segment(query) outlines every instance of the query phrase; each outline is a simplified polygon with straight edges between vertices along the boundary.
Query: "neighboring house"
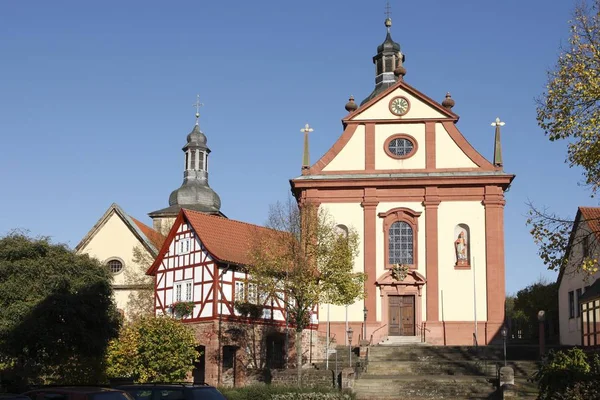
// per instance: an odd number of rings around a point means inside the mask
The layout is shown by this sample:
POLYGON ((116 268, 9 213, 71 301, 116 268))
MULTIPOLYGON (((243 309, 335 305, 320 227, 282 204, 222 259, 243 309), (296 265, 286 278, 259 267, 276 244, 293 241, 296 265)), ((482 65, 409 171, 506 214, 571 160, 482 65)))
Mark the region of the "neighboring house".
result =
POLYGON ((116 304, 120 312, 127 317, 130 298, 133 292, 153 289, 141 283, 147 278, 144 273, 149 265, 138 265, 134 259, 134 248, 138 247, 145 260, 153 260, 164 241, 165 237, 143 223, 127 214, 116 204, 112 204, 104 214, 74 249, 78 254, 87 254, 98 259, 106 264, 113 276, 113 287, 116 304))
POLYGON ((558 286, 558 302, 560 341, 561 345, 581 345, 581 323, 579 301, 581 297, 600 275, 600 271, 592 275, 580 270, 582 264, 586 258, 599 258, 600 212, 600 207, 579 207, 573 225, 566 254, 568 260, 565 266, 560 272, 557 280, 558 286))
POLYGON ((597 279, 586 291, 579 300, 578 306, 581 310, 581 345, 584 347, 596 347, 600 345, 600 279, 597 279))
MULTIPOLYGON (((407 71, 400 45, 392 40, 390 32, 391 20, 387 19, 387 38, 378 48, 373 60, 376 67, 375 90, 357 106, 352 97, 346 107, 350 113, 342 119, 343 132, 328 151, 311 166, 306 147, 301 176, 291 180, 292 191, 300 203, 311 202, 327 210, 337 224, 354 227, 360 234, 361 251, 355 261, 355 269, 368 275, 366 300, 348 305, 348 319, 355 332, 362 332, 365 315, 367 328, 366 339, 380 340, 425 341, 433 344, 472 345, 476 333, 478 344, 487 344, 500 337, 505 305, 504 194, 515 176, 503 170, 500 135, 501 120, 494 121, 495 136, 490 129, 489 154, 494 143, 493 162, 488 161, 470 144, 457 127, 459 116, 453 111, 454 101, 448 93, 443 101, 437 102, 408 84, 404 77, 407 71), (410 269, 405 277, 394 273, 393 268, 399 264, 410 269)), ((331 329, 338 339, 345 336, 345 307, 331 306, 331 329)))
MULTIPOLYGON (((229 374, 241 379, 246 368, 259 368, 265 366, 272 368, 282 368, 293 349, 293 329, 286 342, 285 334, 286 320, 284 303, 281 298, 261 295, 243 267, 248 264, 250 247, 254 238, 268 228, 182 208, 154 263, 147 272, 155 278, 155 307, 157 315, 174 315, 174 304, 182 302, 193 302, 193 310, 190 315, 180 316, 183 322, 193 324, 203 353, 200 365, 194 373, 196 380, 220 384, 225 383, 227 379, 218 374, 229 374), (234 304, 260 305, 260 315, 256 318, 246 318, 234 304), (255 331, 244 333, 245 329, 253 327, 255 331), (242 364, 236 365, 239 360, 242 364)), ((312 324, 319 323, 315 315, 312 324)))

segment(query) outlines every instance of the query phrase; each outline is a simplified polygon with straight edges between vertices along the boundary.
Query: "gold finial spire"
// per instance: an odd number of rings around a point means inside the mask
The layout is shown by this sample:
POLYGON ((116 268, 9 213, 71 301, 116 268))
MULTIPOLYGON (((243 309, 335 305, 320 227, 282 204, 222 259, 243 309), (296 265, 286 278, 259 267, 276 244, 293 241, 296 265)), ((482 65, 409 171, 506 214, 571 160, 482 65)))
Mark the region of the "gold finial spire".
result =
POLYGON ((200 107, 201 107, 205 104, 201 103, 200 102, 200 98, 198 93, 197 98, 196 102, 192 105, 196 108, 195 118, 196 116, 196 121, 195 125, 199 126, 199 120, 200 112, 199 114, 200 107))
POLYGON ((391 14, 392 15, 391 7, 389 1, 387 1, 385 8, 385 12, 384 12, 386 15, 385 25, 389 31, 390 28, 392 24, 391 14))
POLYGON ((491 126, 495 126, 495 132, 494 155, 494 165, 498 167, 503 167, 502 152, 501 145, 500 128, 506 124, 497 117, 495 121, 491 123, 491 126))
POLYGON ((304 146, 303 159, 302 170, 303 174, 307 174, 310 167, 309 147, 309 143, 308 134, 314 130, 310 127, 308 123, 307 123, 304 128, 303 127, 300 131, 304 133, 304 146))

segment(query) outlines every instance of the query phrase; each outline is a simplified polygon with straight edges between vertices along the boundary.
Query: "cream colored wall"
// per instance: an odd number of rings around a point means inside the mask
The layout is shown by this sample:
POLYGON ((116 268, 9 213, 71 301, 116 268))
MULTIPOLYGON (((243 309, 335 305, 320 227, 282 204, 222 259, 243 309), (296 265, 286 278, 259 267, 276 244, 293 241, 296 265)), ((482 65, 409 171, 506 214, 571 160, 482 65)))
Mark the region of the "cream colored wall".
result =
MULTIPOLYGON (((98 259, 102 262, 105 262, 112 258, 119 258, 123 263, 123 271, 113 275, 113 285, 122 285, 130 283, 126 277, 142 277, 144 276, 139 267, 133 261, 133 251, 134 247, 138 246, 146 252, 141 243, 128 228, 118 215, 113 212, 106 222, 95 234, 91 239, 79 252, 87 254, 98 259)), ((124 310, 127 315, 128 291, 115 291, 115 299, 117 307, 124 310)))
POLYGON ((441 320, 443 314, 444 321, 474 321, 474 278, 476 282, 477 297, 477 321, 483 321, 487 320, 486 294, 485 208, 479 201, 445 201, 439 204, 438 215, 438 278, 440 294, 439 299, 439 315, 441 320), (455 263, 454 232, 455 226, 462 223, 468 225, 470 232, 471 270, 458 270, 454 268, 455 263), (442 306, 442 290, 443 292, 443 309, 442 306))
MULTIPOLYGON (((338 224, 343 224, 356 230, 359 236, 359 253, 355 259, 354 264, 354 271, 359 272, 364 272, 364 220, 363 209, 360 203, 326 203, 321 205, 321 208, 326 210, 328 215, 338 224)), ((360 300, 348 307, 349 320, 362 320, 363 316, 363 301, 360 300)), ((330 321, 345 321, 345 317, 346 307, 330 305, 329 308, 330 321)), ((319 320, 323 322, 327 321, 327 305, 322 303, 319 307, 319 320)))
MULTIPOLYGON (((386 212, 392 209, 402 207, 410 209, 416 212, 422 212, 418 219, 417 246, 418 244, 417 255, 417 263, 418 261, 417 271, 426 278, 426 249, 425 242, 426 238, 425 233, 425 214, 423 205, 419 202, 382 202, 377 205, 376 213, 386 212)), ((386 259, 385 261, 385 248, 386 244, 382 218, 377 217, 376 222, 376 262, 377 268, 376 279, 385 272, 386 259)), ((424 285, 422 292, 422 320, 426 321, 426 312, 425 301, 427 293, 427 285, 424 285)), ((378 289, 377 310, 378 319, 381 320, 382 312, 382 304, 378 289)))
MULTIPOLYGON (((558 292, 559 331, 560 335, 560 343, 564 345, 581 345, 581 322, 580 317, 570 318, 569 309, 569 298, 568 293, 573 290, 576 294, 576 289, 582 289, 583 294, 585 291, 585 286, 591 285, 596 279, 600 278, 600 271, 591 276, 577 271, 577 265, 571 262, 567 267, 559 285, 558 292)), ((569 258, 577 262, 583 258, 583 248, 581 242, 583 235, 587 234, 585 222, 581 222, 579 226, 584 229, 579 229, 576 233, 574 238, 570 256, 569 258)), ((598 248, 597 244, 591 243, 590 249, 598 248)), ((576 309, 578 306, 578 300, 575 293, 576 309)), ((600 256, 596 250, 595 257, 600 256)))
POLYGON ((402 89, 398 88, 352 119, 356 121, 375 119, 396 119, 400 118, 389 111, 389 103, 392 98, 398 96, 403 96, 407 98, 410 104, 410 108, 407 114, 401 117, 413 119, 417 118, 428 119, 443 118, 447 117, 427 104, 416 98, 402 89))
POLYGON ((441 123, 435 123, 435 133, 436 139, 435 143, 436 163, 436 168, 476 168, 478 167, 460 148, 454 141, 441 123))
POLYGON ((375 127, 375 169, 424 169, 426 165, 425 146, 425 124, 421 123, 419 124, 377 124, 375 127), (401 160, 395 159, 387 155, 384 148, 387 143, 389 137, 396 134, 406 134, 412 136, 417 143, 417 152, 409 158, 401 160))
POLYGON ((365 170, 365 129, 364 125, 359 125, 350 139, 343 148, 328 165, 323 168, 323 171, 337 171, 360 170, 365 170))

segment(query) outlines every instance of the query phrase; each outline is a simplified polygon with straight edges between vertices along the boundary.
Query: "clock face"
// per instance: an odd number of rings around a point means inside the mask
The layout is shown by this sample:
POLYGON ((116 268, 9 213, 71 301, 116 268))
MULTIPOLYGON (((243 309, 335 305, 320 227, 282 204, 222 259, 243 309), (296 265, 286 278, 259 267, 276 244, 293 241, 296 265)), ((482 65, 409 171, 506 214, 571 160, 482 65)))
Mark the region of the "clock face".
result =
POLYGON ((408 111, 410 106, 408 101, 406 98, 402 97, 396 97, 391 100, 389 108, 392 113, 399 116, 405 115, 408 111))

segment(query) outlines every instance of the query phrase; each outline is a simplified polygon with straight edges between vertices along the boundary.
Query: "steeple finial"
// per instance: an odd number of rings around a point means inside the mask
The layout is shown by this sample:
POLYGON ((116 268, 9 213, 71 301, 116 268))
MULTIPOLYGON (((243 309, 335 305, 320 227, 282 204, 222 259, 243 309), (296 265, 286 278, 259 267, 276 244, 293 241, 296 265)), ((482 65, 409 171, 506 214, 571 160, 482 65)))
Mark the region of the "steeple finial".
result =
POLYGON ((388 33, 390 30, 390 28, 392 24, 391 14, 392 16, 391 7, 389 1, 387 1, 384 14, 385 12, 386 16, 385 25, 387 27, 388 33))
POLYGON ((495 126, 495 133, 494 154, 494 158, 493 162, 496 167, 503 167, 502 152, 501 145, 500 128, 505 125, 505 122, 501 122, 498 116, 495 121, 491 123, 491 126, 495 126))
POLYGON ((300 131, 304 133, 304 150, 303 155, 302 174, 307 174, 310 167, 309 147, 309 143, 308 134, 314 130, 310 127, 308 123, 307 123, 304 128, 303 127, 300 131))
POLYGON ((204 104, 200 102, 199 94, 198 93, 196 103, 195 103, 192 105, 196 108, 196 112, 195 114, 196 120, 195 125, 198 126, 199 124, 199 120, 200 112, 199 114, 200 106, 201 108, 204 104))

